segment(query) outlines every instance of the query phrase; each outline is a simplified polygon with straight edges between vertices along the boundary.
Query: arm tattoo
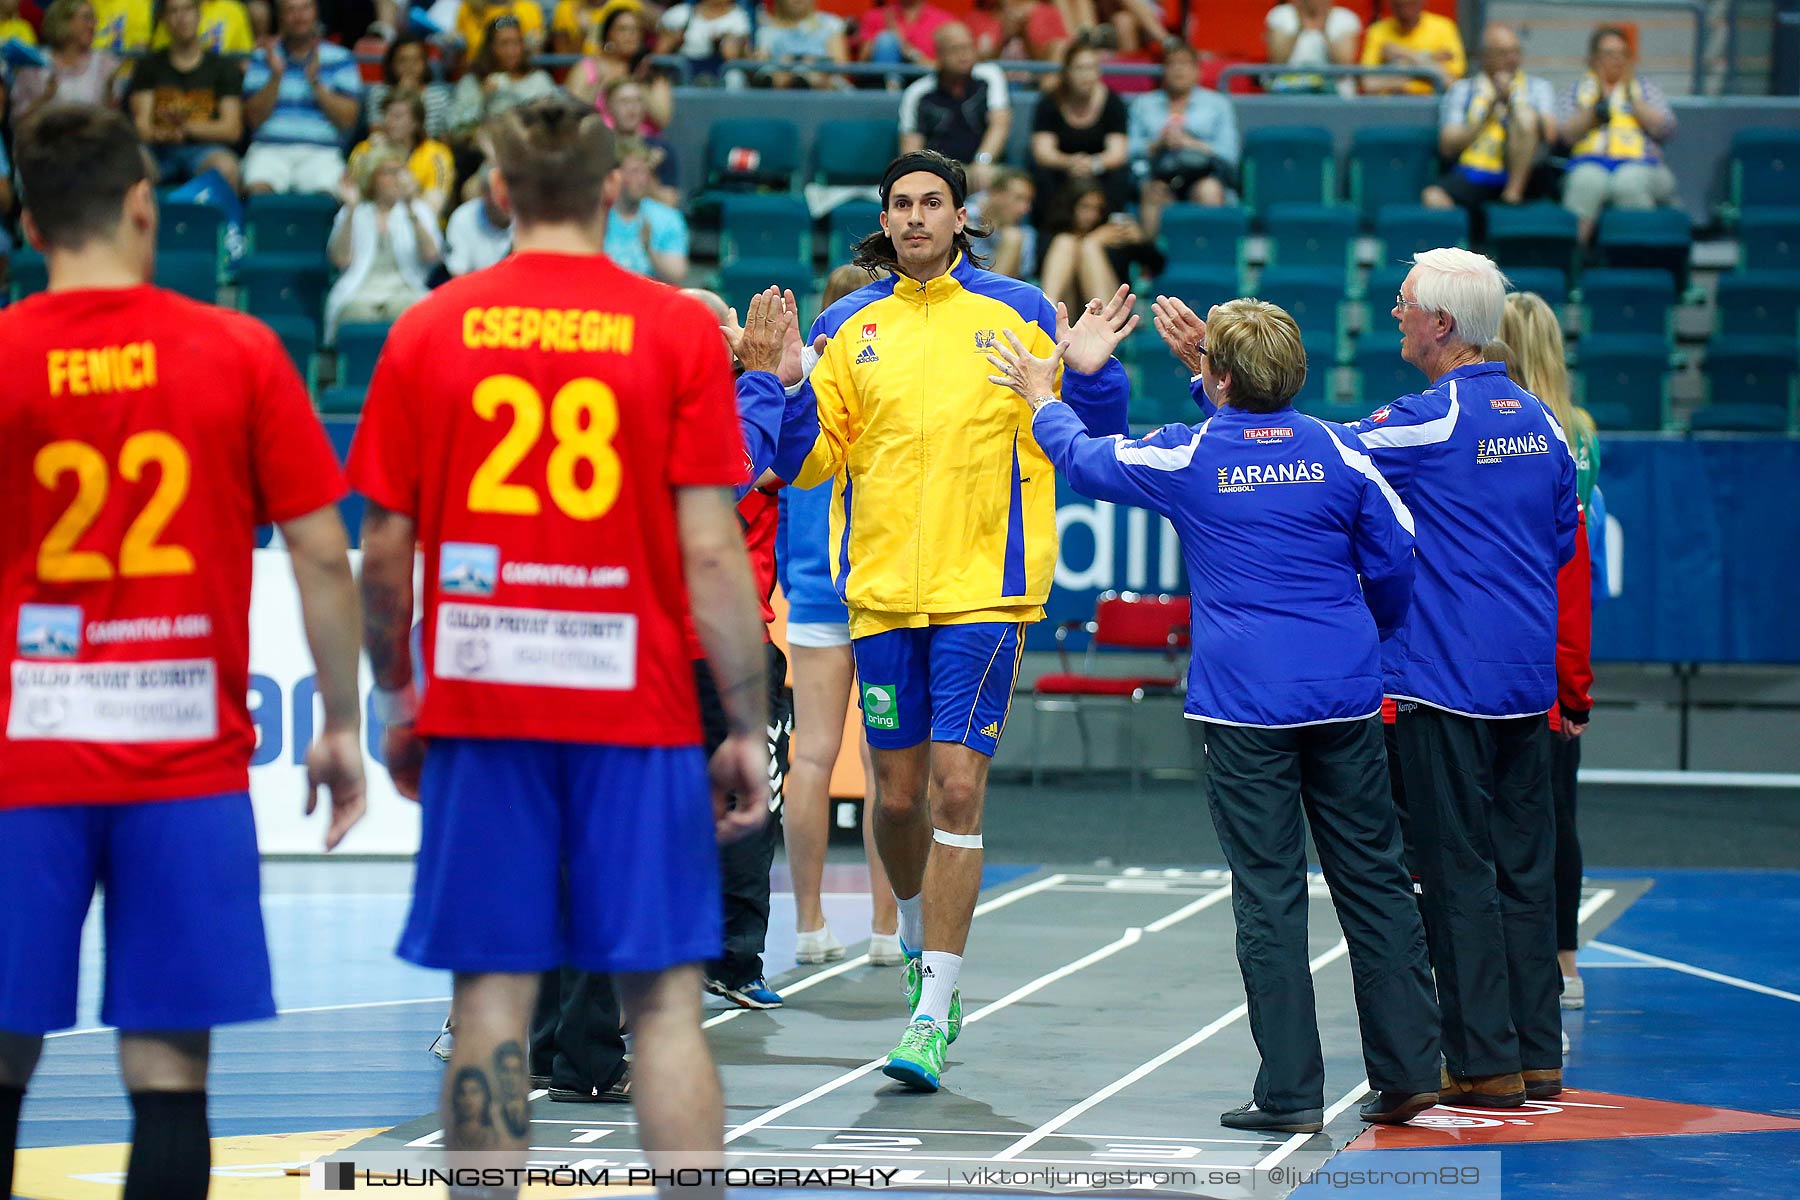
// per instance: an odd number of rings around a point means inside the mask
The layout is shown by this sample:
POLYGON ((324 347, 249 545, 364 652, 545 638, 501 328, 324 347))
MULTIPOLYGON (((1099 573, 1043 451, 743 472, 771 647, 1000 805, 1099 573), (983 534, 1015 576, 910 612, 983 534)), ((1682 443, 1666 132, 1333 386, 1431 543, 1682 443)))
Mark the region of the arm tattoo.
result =
POLYGON ((364 643, 371 660, 374 679, 378 686, 390 689, 401 687, 412 677, 409 641, 413 605, 409 587, 403 589, 371 579, 365 569, 363 580, 364 620, 364 643))

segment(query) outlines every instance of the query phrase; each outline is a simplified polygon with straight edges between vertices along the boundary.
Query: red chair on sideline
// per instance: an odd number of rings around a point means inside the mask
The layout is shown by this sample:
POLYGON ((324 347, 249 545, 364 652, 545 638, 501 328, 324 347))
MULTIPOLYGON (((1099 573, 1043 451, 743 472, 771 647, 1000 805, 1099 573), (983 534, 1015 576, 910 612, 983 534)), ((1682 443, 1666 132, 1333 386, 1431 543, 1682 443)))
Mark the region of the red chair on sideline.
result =
POLYGON ((1055 635, 1062 670, 1039 677, 1033 688, 1033 782, 1040 780, 1045 713, 1066 712, 1074 714, 1082 748, 1082 769, 1087 770, 1090 760, 1090 742, 1084 710, 1090 706, 1117 707, 1124 717, 1125 750, 1133 792, 1138 789, 1142 768, 1136 753, 1135 727, 1139 708, 1146 698, 1176 696, 1184 685, 1183 675, 1109 675, 1095 671, 1099 651, 1161 652, 1173 668, 1190 645, 1190 598, 1109 591, 1098 598, 1093 619, 1059 623, 1055 635), (1072 666, 1067 644, 1069 635, 1080 629, 1090 635, 1079 671, 1072 666))

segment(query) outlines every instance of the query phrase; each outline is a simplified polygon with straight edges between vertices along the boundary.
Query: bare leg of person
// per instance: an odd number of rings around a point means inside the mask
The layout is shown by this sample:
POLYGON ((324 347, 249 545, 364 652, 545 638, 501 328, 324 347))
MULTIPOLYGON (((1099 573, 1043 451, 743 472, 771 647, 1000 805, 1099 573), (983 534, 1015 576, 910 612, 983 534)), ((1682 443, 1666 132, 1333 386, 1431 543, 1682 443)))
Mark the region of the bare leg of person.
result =
MULTIPOLYGON (((633 1101, 643 1146, 656 1169, 723 1167, 723 1099, 718 1074, 701 1028, 701 975, 697 966, 686 965, 651 974, 623 974, 614 976, 624 1014, 634 1032, 633 1101)), ((722 1186, 680 1188, 681 1197, 714 1200, 724 1195, 722 1186)), ((661 1189, 664 1196, 675 1195, 674 1189, 661 1189)))
MULTIPOLYGON (((506 1154, 522 1166, 528 1133, 528 1024, 535 1003, 539 977, 536 973, 459 974, 454 978, 452 1007, 455 1020, 455 1046, 441 1085, 440 1110, 448 1150, 506 1154)), ((454 1200, 507 1200, 518 1192, 508 1186, 450 1190, 454 1200)))
POLYGON ((829 837, 830 807, 829 794, 830 778, 841 748, 853 668, 850 647, 793 647, 789 650, 794 683, 794 727, 791 757, 784 798, 787 808, 783 828, 795 896, 797 933, 818 930, 826 925, 821 898, 821 884, 829 837))

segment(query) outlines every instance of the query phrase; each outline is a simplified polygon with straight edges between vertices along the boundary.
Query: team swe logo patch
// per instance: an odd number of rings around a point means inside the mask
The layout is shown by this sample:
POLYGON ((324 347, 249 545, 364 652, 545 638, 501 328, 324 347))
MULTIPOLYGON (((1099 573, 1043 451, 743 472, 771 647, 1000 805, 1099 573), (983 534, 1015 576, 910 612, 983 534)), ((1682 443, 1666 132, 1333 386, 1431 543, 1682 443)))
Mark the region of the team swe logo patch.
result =
POLYGON ((1259 486, 1322 483, 1326 479, 1323 462, 1300 461, 1276 464, 1255 464, 1230 468, 1218 467, 1217 491, 1221 493, 1254 492, 1259 486))
POLYGON ((1476 449, 1476 463, 1481 464, 1494 464, 1512 457, 1547 454, 1549 450, 1547 437, 1541 433, 1506 437, 1478 439, 1476 449))
POLYGON ((1244 431, 1243 436, 1245 440, 1251 440, 1259 442, 1293 437, 1293 430, 1289 427, 1271 427, 1256 429, 1248 429, 1244 431))

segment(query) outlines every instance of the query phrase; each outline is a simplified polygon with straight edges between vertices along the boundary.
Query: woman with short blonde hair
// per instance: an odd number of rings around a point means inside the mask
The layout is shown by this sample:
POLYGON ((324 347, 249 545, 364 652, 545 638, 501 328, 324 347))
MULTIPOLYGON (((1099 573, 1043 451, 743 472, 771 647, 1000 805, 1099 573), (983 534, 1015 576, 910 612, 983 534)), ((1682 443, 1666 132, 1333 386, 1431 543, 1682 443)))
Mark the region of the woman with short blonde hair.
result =
POLYGON ((1560 323, 1552 307, 1535 292, 1508 293, 1500 326, 1500 338, 1513 350, 1507 368, 1514 381, 1542 400, 1561 425, 1577 468, 1577 497, 1584 517, 1574 556, 1558 574, 1557 705, 1550 710, 1551 728, 1559 735, 1553 742, 1551 782, 1556 818, 1555 902, 1559 961, 1563 981, 1562 1008, 1576 1009, 1584 1007, 1584 985, 1576 966, 1583 863, 1576 822, 1580 737, 1591 715, 1591 571, 1585 518, 1599 467, 1600 455, 1595 425, 1587 411, 1573 406, 1560 323))
POLYGON ((1271 412, 1286 407, 1303 386, 1307 375, 1306 355, 1297 323, 1286 311, 1271 303, 1246 297, 1215 306, 1207 320, 1206 350, 1213 370, 1224 385, 1225 394, 1214 398, 1219 402, 1250 412, 1271 412))

